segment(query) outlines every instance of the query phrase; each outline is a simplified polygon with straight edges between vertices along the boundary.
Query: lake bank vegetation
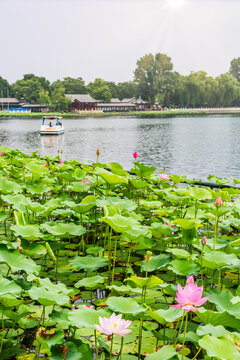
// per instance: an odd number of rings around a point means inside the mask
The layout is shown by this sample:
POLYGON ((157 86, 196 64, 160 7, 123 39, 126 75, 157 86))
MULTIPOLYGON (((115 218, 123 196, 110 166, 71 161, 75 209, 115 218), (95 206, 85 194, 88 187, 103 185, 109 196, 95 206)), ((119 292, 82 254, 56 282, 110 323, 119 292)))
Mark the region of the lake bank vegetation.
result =
MULTIPOLYGON (((239 233, 240 225, 240 188, 223 187, 230 182, 226 179, 212 176, 208 179, 221 185, 220 189, 193 186, 193 181, 176 175, 165 174, 164 170, 142 164, 137 152, 133 153, 133 164, 130 174, 117 163, 101 164, 100 148, 96 152, 96 162, 91 164, 80 164, 77 160, 65 161, 62 149, 56 157, 40 156, 36 151, 30 156, 18 150, 0 147, 0 199, 1 203, 0 220, 0 283, 0 359, 38 359, 43 357, 52 360, 108 360, 181 360, 240 359, 240 249, 239 233), (177 185, 184 182, 187 186, 183 188, 177 185)), ((240 180, 233 178, 234 183, 238 186, 240 180)))
POLYGON ((214 78, 207 75, 205 71, 192 72, 188 75, 182 75, 175 71, 170 57, 165 54, 158 53, 154 55, 150 53, 143 56, 137 62, 132 81, 116 83, 98 78, 88 84, 85 83, 82 77, 75 78, 67 77, 62 80, 57 80, 52 83, 44 77, 33 75, 35 74, 24 74, 23 79, 17 80, 14 84, 9 84, 8 81, 0 77, 0 97, 13 97, 31 104, 47 105, 51 111, 67 111, 69 104, 69 99, 63 96, 65 94, 89 94, 95 99, 105 102, 110 102, 112 98, 118 98, 121 100, 127 98, 140 97, 147 102, 151 108, 156 102, 164 107, 205 107, 236 106, 240 106, 240 58, 232 59, 230 66, 229 71, 214 78))

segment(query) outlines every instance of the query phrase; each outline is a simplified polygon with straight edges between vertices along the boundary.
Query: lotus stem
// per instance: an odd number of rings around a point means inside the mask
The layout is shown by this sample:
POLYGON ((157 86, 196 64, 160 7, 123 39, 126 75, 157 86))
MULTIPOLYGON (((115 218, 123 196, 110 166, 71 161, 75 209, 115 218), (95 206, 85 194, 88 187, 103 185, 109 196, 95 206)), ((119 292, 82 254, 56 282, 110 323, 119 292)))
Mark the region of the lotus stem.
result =
POLYGON ((95 344, 96 355, 96 359, 98 359, 98 347, 97 338, 97 334, 96 330, 94 330, 95 344))
POLYGON ((122 358, 122 352, 124 340, 124 337, 122 337, 121 340, 121 345, 119 354, 117 360, 121 360, 122 358))
POLYGON ((183 343, 182 348, 182 360, 184 359, 184 349, 186 334, 187 327, 188 317, 188 313, 187 311, 186 316, 184 331, 183 343))
POLYGON ((112 354, 113 346, 113 342, 114 334, 112 334, 111 342, 110 353, 110 360, 112 359, 112 354))
POLYGON ((215 220, 214 235, 214 236, 213 250, 215 250, 216 240, 216 238, 218 230, 218 215, 216 215, 215 220))
POLYGON ((140 360, 141 356, 141 351, 142 337, 143 321, 143 314, 141 317, 139 329, 139 333, 138 348, 138 360, 140 360))
POLYGON ((4 309, 6 308, 3 308, 1 319, 2 327, 2 334, 0 348, 0 353, 1 355, 3 345, 4 335, 4 318, 3 320, 4 313, 4 309))
POLYGON ((114 281, 115 268, 116 256, 117 242, 117 235, 115 239, 114 255, 113 264, 112 279, 112 285, 114 281))

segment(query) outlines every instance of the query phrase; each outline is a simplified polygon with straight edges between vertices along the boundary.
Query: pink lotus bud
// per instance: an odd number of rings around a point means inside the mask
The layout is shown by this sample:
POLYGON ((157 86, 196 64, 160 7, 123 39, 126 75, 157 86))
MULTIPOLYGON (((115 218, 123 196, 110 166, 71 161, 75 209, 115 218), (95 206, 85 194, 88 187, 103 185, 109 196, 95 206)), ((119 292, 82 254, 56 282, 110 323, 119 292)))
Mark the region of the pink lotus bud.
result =
POLYGON ((202 245, 205 246, 207 241, 206 240, 206 236, 204 236, 201 241, 202 245))
POLYGON ((162 180, 170 180, 170 179, 169 175, 168 175, 164 173, 160 174, 159 175, 162 180))
POLYGON ((43 163, 43 166, 47 167, 48 163, 47 165, 47 161, 46 163, 43 163))
POLYGON ((78 306, 75 305, 75 309, 78 309, 78 306))
POLYGON ((97 148, 96 153, 97 156, 101 155, 100 154, 100 150, 101 149, 97 148))
POLYGON ((186 283, 186 285, 190 283, 193 285, 194 283, 194 279, 192 275, 188 277, 186 283))
POLYGON ((174 229, 176 227, 173 225, 171 225, 171 228, 174 229))
POLYGON ((88 183, 86 184, 90 185, 90 181, 86 179, 81 181, 84 183, 88 183))
POLYGON ((65 163, 64 162, 61 158, 59 162, 61 163, 59 164, 61 164, 65 163))
POLYGON ((168 225, 168 223, 164 222, 164 225, 168 225))
POLYGON ((0 156, 4 156, 5 155, 4 152, 0 152, 0 156))
POLYGON ((63 149, 61 149, 61 153, 63 153, 63 149))
POLYGON ((134 152, 133 154, 133 158, 136 160, 138 157, 139 156, 137 152, 134 152))
POLYGON ((215 201, 215 206, 218 208, 222 206, 222 201, 221 196, 218 196, 216 200, 215 201))

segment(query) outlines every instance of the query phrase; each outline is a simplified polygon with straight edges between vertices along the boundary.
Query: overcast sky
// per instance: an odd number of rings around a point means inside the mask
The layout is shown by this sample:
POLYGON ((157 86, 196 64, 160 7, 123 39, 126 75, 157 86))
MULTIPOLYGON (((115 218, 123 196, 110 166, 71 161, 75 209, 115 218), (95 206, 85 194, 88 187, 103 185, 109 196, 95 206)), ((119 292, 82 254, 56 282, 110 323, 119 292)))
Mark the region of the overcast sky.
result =
POLYGON ((174 69, 182 74, 187 74, 191 71, 205 70, 210 76, 216 76, 229 70, 230 62, 234 57, 240 57, 240 0, 0 0, 0 75, 11 83, 21 78, 26 73, 33 73, 40 76, 44 76, 51 81, 63 78, 67 76, 76 77, 82 77, 86 83, 100 77, 105 80, 119 82, 132 80, 137 60, 145 54, 160 52, 165 53, 170 56, 174 65, 174 69))

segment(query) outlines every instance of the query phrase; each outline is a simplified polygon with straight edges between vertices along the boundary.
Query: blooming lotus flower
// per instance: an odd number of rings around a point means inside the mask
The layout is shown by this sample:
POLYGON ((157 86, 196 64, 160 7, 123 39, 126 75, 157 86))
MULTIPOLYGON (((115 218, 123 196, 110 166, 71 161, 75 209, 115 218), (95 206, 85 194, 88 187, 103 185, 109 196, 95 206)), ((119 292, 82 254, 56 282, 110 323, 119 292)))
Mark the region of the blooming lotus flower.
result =
POLYGON ((60 159, 60 164, 63 164, 64 162, 64 160, 60 159))
POLYGON ((217 208, 222 206, 222 201, 221 196, 218 196, 216 200, 215 201, 215 205, 217 208))
POLYGON ((138 157, 139 156, 137 152, 134 152, 133 155, 134 159, 136 160, 138 157))
POLYGON ((196 312, 199 310, 196 307, 203 305, 209 298, 209 296, 207 297, 203 297, 202 299, 203 286, 199 287, 194 283, 194 279, 191 275, 187 280, 186 285, 183 289, 179 283, 178 284, 178 288, 177 297, 174 299, 179 303, 176 305, 170 305, 171 307, 176 308, 181 308, 185 311, 188 312, 192 310, 192 311, 196 312))
POLYGON ((101 149, 97 148, 96 153, 97 156, 101 155, 100 154, 100 150, 101 149))
POLYGON ((170 180, 170 179, 169 175, 168 175, 164 173, 160 174, 159 175, 162 180, 170 180))
POLYGON ((90 185, 90 181, 86 179, 81 181, 84 183, 88 183, 86 184, 90 185))
POLYGON ((126 328, 131 325, 132 321, 129 321, 122 319, 122 314, 116 316, 114 312, 110 317, 111 318, 99 317, 99 319, 100 325, 94 325, 97 330, 109 336, 110 335, 115 335, 119 337, 123 337, 132 331, 132 330, 126 328))

